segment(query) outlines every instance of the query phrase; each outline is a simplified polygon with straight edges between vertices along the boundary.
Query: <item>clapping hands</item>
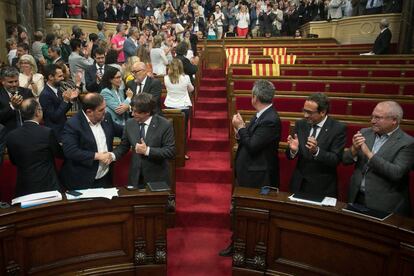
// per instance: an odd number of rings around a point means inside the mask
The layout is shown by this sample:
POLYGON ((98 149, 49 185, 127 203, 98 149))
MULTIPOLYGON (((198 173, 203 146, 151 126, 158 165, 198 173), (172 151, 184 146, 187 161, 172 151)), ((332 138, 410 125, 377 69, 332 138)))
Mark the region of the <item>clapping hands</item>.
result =
POLYGON ((108 165, 113 161, 112 154, 109 152, 99 152, 95 153, 95 160, 97 160, 102 163, 106 165, 108 165))

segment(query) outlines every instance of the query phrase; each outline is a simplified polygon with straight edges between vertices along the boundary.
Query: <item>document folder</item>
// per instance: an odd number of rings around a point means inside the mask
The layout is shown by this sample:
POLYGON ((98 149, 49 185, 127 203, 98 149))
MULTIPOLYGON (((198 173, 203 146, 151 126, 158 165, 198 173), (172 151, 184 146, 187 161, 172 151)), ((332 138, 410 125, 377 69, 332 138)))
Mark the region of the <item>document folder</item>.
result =
POLYGON ((149 190, 154 192, 169 191, 170 189, 170 188, 167 184, 167 183, 163 181, 158 181, 160 182, 149 182, 148 181, 147 186, 149 190))

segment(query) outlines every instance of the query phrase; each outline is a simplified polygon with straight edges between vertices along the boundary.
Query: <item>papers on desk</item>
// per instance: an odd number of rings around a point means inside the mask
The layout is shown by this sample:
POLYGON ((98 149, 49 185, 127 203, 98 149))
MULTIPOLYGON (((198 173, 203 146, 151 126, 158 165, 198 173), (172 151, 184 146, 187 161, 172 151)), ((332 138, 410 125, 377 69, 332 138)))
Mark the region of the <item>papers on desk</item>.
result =
POLYGON ((51 191, 47 192, 35 193, 19 197, 16 198, 12 200, 12 205, 14 205, 20 203, 22 208, 25 208, 35 206, 42 204, 58 201, 62 200, 62 196, 60 192, 56 191, 51 191))
POLYGON ((310 199, 312 198, 306 199, 301 196, 294 196, 297 194, 294 194, 288 197, 292 201, 298 202, 311 204, 321 206, 332 206, 332 207, 336 206, 337 198, 327 197, 315 199, 310 199))
POLYGON ((76 190, 82 194, 78 196, 74 196, 67 193, 66 194, 67 199, 70 200, 82 199, 91 198, 104 198, 111 199, 118 196, 118 189, 116 188, 106 188, 108 189, 102 188, 94 188, 96 189, 92 189, 76 190))

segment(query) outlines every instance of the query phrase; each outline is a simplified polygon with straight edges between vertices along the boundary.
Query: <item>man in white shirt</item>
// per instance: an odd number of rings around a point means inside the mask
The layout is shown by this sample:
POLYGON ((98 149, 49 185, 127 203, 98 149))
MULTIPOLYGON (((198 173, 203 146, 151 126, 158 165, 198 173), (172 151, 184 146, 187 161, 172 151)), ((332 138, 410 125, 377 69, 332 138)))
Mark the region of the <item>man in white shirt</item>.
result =
POLYGON ((110 115, 105 113, 106 104, 102 96, 97 93, 87 93, 83 99, 82 104, 82 109, 74 116, 68 120, 65 126, 62 137, 63 149, 65 157, 65 162, 62 169, 61 176, 62 182, 67 189, 107 188, 112 186, 112 178, 109 165, 114 157, 110 152, 112 151, 113 138, 122 136, 123 128, 113 122, 110 115))

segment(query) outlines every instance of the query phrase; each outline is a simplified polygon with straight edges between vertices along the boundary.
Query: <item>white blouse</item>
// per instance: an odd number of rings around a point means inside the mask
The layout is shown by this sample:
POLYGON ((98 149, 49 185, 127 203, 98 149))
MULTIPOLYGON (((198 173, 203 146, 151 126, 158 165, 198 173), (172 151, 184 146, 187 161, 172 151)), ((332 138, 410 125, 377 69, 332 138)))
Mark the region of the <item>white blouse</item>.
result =
POLYGON ((42 74, 37 73, 33 74, 32 80, 34 84, 30 84, 29 81, 29 77, 26 75, 22 73, 20 73, 19 76, 19 86, 22 87, 27 88, 31 90, 34 97, 38 98, 43 90, 44 88, 44 78, 42 74), (33 91, 33 86, 36 86, 37 90, 36 94, 34 90, 33 91))
POLYGON ((164 83, 167 90, 167 95, 164 104, 167 107, 171 108, 186 109, 190 106, 192 106, 191 100, 189 96, 189 92, 193 92, 194 88, 192 84, 188 75, 180 75, 178 83, 172 84, 168 75, 164 76, 164 83))
POLYGON ((249 18, 249 14, 247 12, 243 13, 242 14, 241 12, 236 15, 236 19, 238 20, 237 27, 242 29, 247 28, 248 28, 250 19, 249 18))
POLYGON ((163 49, 159 48, 153 48, 150 53, 150 57, 153 70, 153 73, 157 75, 166 75, 166 65, 168 64, 168 60, 163 49))

